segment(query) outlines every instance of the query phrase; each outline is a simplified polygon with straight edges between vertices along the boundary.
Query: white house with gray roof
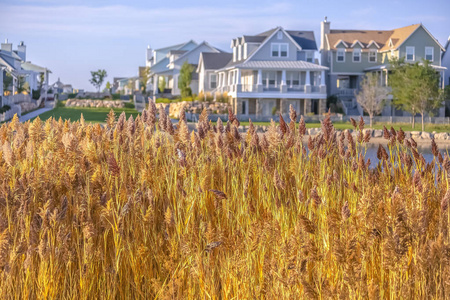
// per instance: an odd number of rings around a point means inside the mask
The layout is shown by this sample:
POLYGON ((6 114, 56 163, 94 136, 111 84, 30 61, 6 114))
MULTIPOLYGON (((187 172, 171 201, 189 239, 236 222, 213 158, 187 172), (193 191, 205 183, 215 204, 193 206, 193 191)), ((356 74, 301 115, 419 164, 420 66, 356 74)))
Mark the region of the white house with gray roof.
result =
POLYGON ((192 74, 191 88, 192 92, 196 94, 199 92, 198 85, 198 73, 194 71, 197 69, 199 58, 201 53, 220 53, 224 52, 204 41, 198 44, 191 40, 189 42, 159 49, 153 51, 153 63, 150 64, 150 75, 153 79, 151 89, 154 93, 154 97, 158 99, 160 92, 157 84, 164 78, 166 85, 164 92, 165 96, 171 95, 172 97, 180 95, 180 90, 178 87, 178 79, 180 70, 183 64, 186 62, 193 66, 194 70, 192 74))
POLYGON ((222 93, 227 92, 235 114, 246 115, 270 116, 277 112, 284 114, 288 112, 290 103, 300 114, 317 114, 324 113, 326 109, 326 99, 325 72, 329 68, 319 65, 315 57, 318 50, 313 31, 285 30, 281 26, 253 36, 246 35, 232 40, 231 45, 233 52, 228 63, 215 71, 217 84, 217 88, 211 92, 216 93, 222 93))
MULTIPOLYGON (((49 79, 49 74, 51 71, 44 67, 39 66, 28 61, 26 61, 26 45, 22 42, 17 46, 17 50, 13 50, 13 45, 7 40, 1 44, 0 53, 0 97, 2 97, 6 91, 3 91, 3 81, 6 75, 7 74, 12 76, 13 80, 12 84, 9 88, 12 95, 15 95, 17 91, 17 85, 20 77, 23 77, 30 87, 30 90, 37 90, 39 86, 39 82, 38 81, 41 74, 44 74, 43 90, 47 92, 49 79)), ((1 107, 2 102, 0 102, 1 107)))

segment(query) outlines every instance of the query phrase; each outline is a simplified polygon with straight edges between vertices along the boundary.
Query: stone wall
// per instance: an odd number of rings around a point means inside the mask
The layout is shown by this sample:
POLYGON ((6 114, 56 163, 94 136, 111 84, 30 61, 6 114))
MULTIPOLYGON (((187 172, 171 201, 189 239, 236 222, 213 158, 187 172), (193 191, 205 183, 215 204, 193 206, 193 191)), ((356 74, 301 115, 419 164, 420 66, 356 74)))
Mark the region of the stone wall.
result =
POLYGON ((205 107, 209 115, 210 114, 228 114, 228 103, 215 102, 209 103, 211 102, 191 101, 193 102, 184 101, 186 102, 166 103, 157 103, 156 105, 159 110, 160 105, 168 112, 171 117, 175 118, 179 118, 180 113, 183 106, 187 113, 200 114, 205 107))
POLYGON ((65 106, 68 107, 94 107, 98 108, 102 107, 113 108, 123 108, 125 107, 125 103, 123 101, 119 100, 93 100, 89 99, 85 100, 79 99, 68 99, 65 106))

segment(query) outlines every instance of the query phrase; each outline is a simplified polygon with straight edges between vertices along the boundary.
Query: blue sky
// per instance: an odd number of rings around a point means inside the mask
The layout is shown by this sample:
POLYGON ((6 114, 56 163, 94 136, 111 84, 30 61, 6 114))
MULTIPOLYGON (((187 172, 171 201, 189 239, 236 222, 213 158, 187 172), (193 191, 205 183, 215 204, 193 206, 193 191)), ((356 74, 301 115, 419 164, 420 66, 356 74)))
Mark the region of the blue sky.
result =
POLYGON ((75 88, 94 89, 89 82, 90 70, 107 69, 109 81, 116 77, 137 75, 138 66, 145 64, 145 49, 149 43, 153 48, 158 48, 192 39, 198 42, 205 40, 215 46, 228 51, 231 39, 244 34, 255 34, 277 26, 282 26, 286 29, 314 30, 319 46, 320 23, 326 15, 333 29, 390 29, 422 22, 429 31, 444 45, 450 33, 450 0, 407 1, 389 0, 372 1, 322 0, 269 1, 265 0, 191 1, 181 0, 159 1, 130 0, 126 1, 112 0, 86 1, 64 0, 0 0, 0 40, 7 38, 14 43, 14 49, 21 40, 27 45, 27 60, 52 69, 51 82, 55 82, 59 76, 64 83, 71 83, 75 88))

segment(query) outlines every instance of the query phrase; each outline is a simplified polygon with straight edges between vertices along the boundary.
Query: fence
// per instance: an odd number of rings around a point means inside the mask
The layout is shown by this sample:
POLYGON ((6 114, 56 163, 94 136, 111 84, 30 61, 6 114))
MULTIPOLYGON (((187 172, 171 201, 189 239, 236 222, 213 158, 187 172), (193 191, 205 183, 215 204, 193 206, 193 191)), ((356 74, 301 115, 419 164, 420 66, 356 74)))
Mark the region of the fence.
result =
MULTIPOLYGON (((279 115, 266 116, 268 115, 238 115, 237 118, 240 121, 247 121, 250 119, 254 122, 270 122, 272 119, 277 122, 279 121, 279 115)), ((412 117, 388 117, 378 116, 373 118, 373 123, 384 123, 388 124, 393 123, 412 123, 412 117)), ((423 122, 430 124, 450 124, 450 117, 425 117, 423 122)), ((360 116, 346 116, 340 114, 331 116, 331 122, 349 122, 351 117, 358 121, 360 118, 360 116)), ((316 123, 321 121, 326 117, 323 115, 315 115, 313 116, 303 116, 306 123, 316 123)), ((225 122, 228 120, 228 115, 224 114, 210 114, 209 119, 214 122, 218 120, 218 118, 225 122)), ((186 116, 188 120, 195 122, 199 119, 199 114, 187 113, 186 116)), ((363 117, 365 123, 369 125, 370 119, 367 115, 363 117)), ((421 121, 421 117, 415 117, 415 123, 420 125, 421 121)), ((289 121, 289 114, 282 114, 285 121, 289 121)))
POLYGON ((7 105, 12 106, 12 105, 24 102, 31 102, 31 95, 19 94, 15 94, 17 95, 5 96, 3 98, 2 105, 7 105))
POLYGON ((21 106, 19 105, 12 105, 10 110, 7 111, 1 114, 0 115, 0 122, 3 122, 12 119, 15 114, 16 114, 19 116, 21 116, 21 106))

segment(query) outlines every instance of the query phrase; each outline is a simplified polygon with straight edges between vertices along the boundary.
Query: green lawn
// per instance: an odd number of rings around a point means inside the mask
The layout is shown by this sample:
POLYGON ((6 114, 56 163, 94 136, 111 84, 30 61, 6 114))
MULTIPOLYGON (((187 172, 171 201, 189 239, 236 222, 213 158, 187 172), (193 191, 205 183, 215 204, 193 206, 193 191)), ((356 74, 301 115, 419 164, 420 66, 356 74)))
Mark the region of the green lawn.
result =
MULTIPOLYGON (((82 113, 86 122, 97 123, 102 123, 106 121, 107 116, 111 109, 112 108, 93 108, 71 107, 57 107, 57 108, 39 115, 40 119, 44 121, 51 117, 55 118, 57 121, 60 117, 64 120, 69 119, 72 121, 76 121, 80 119, 82 113)), ((113 108, 117 118, 124 110, 128 119, 131 114, 135 118, 139 114, 137 110, 127 105, 129 107, 121 108, 113 108)))
MULTIPOLYGON (((377 123, 373 125, 373 129, 383 129, 384 124, 389 130, 391 126, 396 130, 402 128, 403 131, 421 131, 421 123, 415 123, 415 129, 412 129, 411 123, 398 123, 394 124, 382 123, 377 123)), ((438 124, 425 124, 425 131, 430 132, 436 131, 437 132, 450 132, 450 125, 438 124)), ((339 130, 354 129, 350 122, 333 122, 334 127, 339 130)), ((306 123, 306 128, 317 128, 322 125, 319 123, 306 123)), ((253 122, 254 125, 263 126, 269 126, 271 122, 253 122)), ((240 122, 240 124, 245 126, 250 124, 248 122, 240 122)), ((369 124, 365 124, 365 128, 369 128, 369 124)))

